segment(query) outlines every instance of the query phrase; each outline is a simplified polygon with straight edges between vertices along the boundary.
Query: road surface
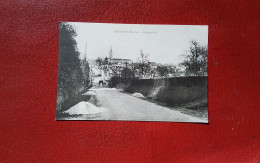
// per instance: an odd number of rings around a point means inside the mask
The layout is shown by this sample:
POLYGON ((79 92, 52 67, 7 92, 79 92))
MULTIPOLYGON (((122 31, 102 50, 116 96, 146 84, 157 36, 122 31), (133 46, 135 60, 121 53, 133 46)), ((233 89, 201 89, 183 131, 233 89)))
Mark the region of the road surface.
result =
POLYGON ((94 120, 127 120, 134 121, 132 120, 139 121, 163 121, 186 122, 199 122, 206 123, 207 121, 181 113, 177 111, 172 110, 166 107, 155 104, 150 102, 119 91, 115 89, 107 88, 99 88, 95 89, 89 89, 96 93, 96 97, 100 105, 100 113, 95 116, 84 116, 78 117, 79 119, 94 120))

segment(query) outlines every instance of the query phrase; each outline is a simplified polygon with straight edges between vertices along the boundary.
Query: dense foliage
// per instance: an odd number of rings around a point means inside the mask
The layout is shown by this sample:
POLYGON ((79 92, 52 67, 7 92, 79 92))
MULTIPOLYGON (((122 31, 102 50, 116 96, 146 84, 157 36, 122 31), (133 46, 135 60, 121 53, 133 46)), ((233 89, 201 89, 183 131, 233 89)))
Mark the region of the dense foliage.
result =
POLYGON ((208 47, 199 45, 196 41, 191 41, 191 44, 190 49, 185 59, 182 63, 182 64, 185 68, 185 72, 187 76, 207 76, 208 74, 208 47))
POLYGON ((168 77, 170 76, 166 76, 170 74, 173 76, 179 76, 179 69, 176 68, 176 66, 168 65, 161 65, 157 66, 156 70, 158 73, 160 77, 168 77))
POLYGON ((134 78, 134 73, 131 69, 127 68, 124 68, 121 72, 121 76, 122 78, 126 78, 129 79, 134 78))
POLYGON ((57 108, 59 109, 61 103, 68 98, 75 96, 77 93, 83 89, 84 85, 83 75, 81 67, 81 61, 79 58, 79 53, 76 46, 77 44, 74 38, 76 35, 76 33, 72 26, 66 23, 61 23, 60 26, 60 34, 59 55, 59 66, 58 87, 58 97, 57 108))

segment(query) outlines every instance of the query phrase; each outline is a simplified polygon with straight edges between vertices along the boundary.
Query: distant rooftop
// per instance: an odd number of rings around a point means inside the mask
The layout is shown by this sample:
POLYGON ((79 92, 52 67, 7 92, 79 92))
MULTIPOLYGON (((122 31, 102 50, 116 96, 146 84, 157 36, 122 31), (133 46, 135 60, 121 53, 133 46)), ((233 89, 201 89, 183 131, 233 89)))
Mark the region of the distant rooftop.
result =
POLYGON ((149 60, 148 64, 155 65, 156 65, 156 62, 150 62, 149 60))
POLYGON ((113 60, 126 60, 133 61, 130 59, 125 59, 115 58, 110 59, 113 60))

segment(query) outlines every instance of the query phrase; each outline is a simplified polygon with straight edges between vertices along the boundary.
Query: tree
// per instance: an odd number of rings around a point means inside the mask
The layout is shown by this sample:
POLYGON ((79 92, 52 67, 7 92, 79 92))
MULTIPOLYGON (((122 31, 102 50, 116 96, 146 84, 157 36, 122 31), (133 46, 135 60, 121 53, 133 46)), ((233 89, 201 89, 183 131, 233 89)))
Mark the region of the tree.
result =
POLYGON ((179 68, 178 70, 177 67, 173 65, 160 65, 158 66, 157 66, 156 70, 159 74, 161 77, 168 77, 168 75, 176 76, 180 76, 179 68))
POLYGON ((133 78, 134 75, 133 74, 134 72, 130 69, 126 67, 127 68, 123 68, 123 70, 121 72, 121 77, 124 78, 129 79, 133 78))
POLYGON ((151 68, 149 64, 148 65, 148 61, 147 57, 148 59, 148 54, 145 55, 141 49, 140 51, 140 55, 137 59, 138 63, 138 67, 143 78, 148 71, 149 73, 149 71, 151 68))
POLYGON ((104 65, 108 65, 109 64, 108 57, 105 57, 103 63, 104 65))
POLYGON ((82 70, 80 66, 81 62, 79 58, 79 53, 76 46, 77 44, 74 38, 76 36, 76 32, 75 31, 71 25, 67 23, 60 23, 60 34, 59 55, 59 65, 58 86, 58 105, 67 98, 69 98, 73 96, 83 89, 83 77, 82 70))
POLYGON ((185 59, 182 63, 182 64, 185 68, 185 71, 186 75, 193 75, 198 76, 203 75, 207 75, 207 71, 208 61, 207 56, 208 58, 208 47, 199 45, 197 41, 192 40, 189 52, 187 53, 185 59))
POLYGON ((84 80, 84 88, 86 91, 87 87, 91 84, 90 81, 91 83, 90 78, 91 78, 90 73, 90 68, 89 64, 86 59, 87 58, 83 59, 81 65, 82 65, 82 69, 84 80))
POLYGON ((101 67, 99 66, 103 65, 103 61, 104 62, 102 58, 100 57, 98 57, 95 61, 98 66, 101 67))
POLYGON ((156 69, 160 76, 162 77, 166 77, 168 73, 168 68, 165 66, 161 65, 156 68, 156 69))

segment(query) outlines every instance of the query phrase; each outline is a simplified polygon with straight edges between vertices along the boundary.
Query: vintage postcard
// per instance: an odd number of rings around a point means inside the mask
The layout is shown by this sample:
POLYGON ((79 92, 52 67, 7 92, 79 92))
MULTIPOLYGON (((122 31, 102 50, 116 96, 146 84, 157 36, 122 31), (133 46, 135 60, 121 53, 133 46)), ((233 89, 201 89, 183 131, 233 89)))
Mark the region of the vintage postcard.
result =
POLYGON ((92 23, 60 22, 60 29, 59 54, 59 66, 56 120, 112 120, 135 121, 156 121, 179 122, 208 123, 208 26, 204 25, 160 25, 126 24, 92 23))

